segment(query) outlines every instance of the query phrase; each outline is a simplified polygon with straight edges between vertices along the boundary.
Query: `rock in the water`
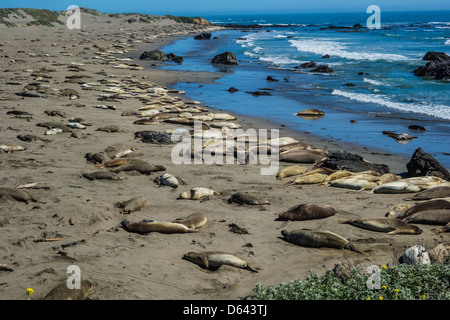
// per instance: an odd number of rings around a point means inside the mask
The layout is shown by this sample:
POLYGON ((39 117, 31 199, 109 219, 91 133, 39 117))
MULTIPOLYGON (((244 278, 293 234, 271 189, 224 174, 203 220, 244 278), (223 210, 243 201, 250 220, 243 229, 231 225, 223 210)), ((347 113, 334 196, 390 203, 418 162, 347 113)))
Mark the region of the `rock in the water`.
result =
POLYGON ((381 175, 389 172, 389 167, 384 164, 376 164, 369 162, 359 155, 350 153, 346 151, 330 151, 326 159, 320 165, 320 167, 326 167, 331 169, 340 170, 347 170, 351 172, 360 172, 364 171, 373 170, 377 172, 381 175))
POLYGON ((299 67, 304 68, 313 68, 317 67, 317 64, 315 62, 311 61, 309 62, 307 62, 300 65, 299 67))
POLYGON ((430 61, 424 66, 421 66, 414 70, 414 75, 422 77, 431 77, 437 80, 450 80, 450 56, 443 52, 439 52, 429 51, 422 59, 426 61, 430 61))
POLYGON ((183 57, 177 55, 173 53, 169 53, 168 55, 167 53, 167 57, 171 60, 176 63, 182 63, 183 61, 183 57))
POLYGON ((195 40, 207 40, 211 39, 211 33, 205 32, 202 33, 195 36, 194 37, 195 40))
POLYGON ((165 61, 169 61, 169 59, 165 53, 163 51, 159 50, 154 50, 152 51, 146 51, 143 53, 142 54, 139 59, 144 60, 154 60, 165 61))
POLYGON ((430 154, 426 153, 420 148, 418 148, 413 155, 410 161, 406 165, 408 173, 408 177, 427 176, 435 176, 445 180, 450 181, 450 173, 430 154))
POLYGON ((319 66, 313 70, 311 71, 314 72, 326 73, 330 73, 334 72, 334 70, 328 66, 326 65, 321 65, 319 66))
POLYGON ((228 51, 217 55, 212 59, 211 63, 214 64, 220 64, 233 65, 237 65, 238 63, 238 61, 234 53, 228 51))

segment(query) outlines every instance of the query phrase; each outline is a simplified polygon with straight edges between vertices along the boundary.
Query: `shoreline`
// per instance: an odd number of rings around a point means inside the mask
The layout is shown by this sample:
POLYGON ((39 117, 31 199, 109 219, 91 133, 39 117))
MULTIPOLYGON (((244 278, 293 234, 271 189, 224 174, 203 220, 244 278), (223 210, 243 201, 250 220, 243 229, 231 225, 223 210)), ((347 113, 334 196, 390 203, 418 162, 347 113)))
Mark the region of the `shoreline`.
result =
MULTIPOLYGON (((391 235, 357 228, 338 221, 359 217, 382 217, 392 207, 403 201, 405 194, 372 194, 368 192, 314 185, 290 185, 287 178, 281 181, 272 176, 260 175, 262 165, 174 164, 170 157, 173 145, 144 143, 133 134, 142 130, 162 131, 185 127, 162 122, 149 125, 134 125, 137 116, 122 116, 124 112, 146 106, 145 102, 135 97, 145 89, 160 89, 178 77, 202 78, 210 82, 212 74, 180 73, 150 69, 115 67, 130 61, 116 60, 113 55, 140 54, 141 43, 129 41, 145 39, 150 31, 118 23, 124 30, 113 29, 107 24, 93 22, 85 33, 72 33, 66 29, 36 28, 11 29, 1 41, 2 59, 0 112, 5 116, 0 123, 1 143, 25 145, 26 150, 0 154, 0 160, 3 167, 0 186, 14 188, 32 183, 37 185, 22 187, 36 202, 19 202, 4 196, 0 197, 0 264, 7 264, 12 271, 1 271, 0 300, 26 300, 25 288, 34 288, 32 299, 41 299, 57 285, 67 281, 67 266, 76 265, 80 267, 82 279, 88 279, 94 283, 94 290, 87 297, 92 300, 240 300, 249 296, 256 284, 274 285, 296 279, 304 279, 310 270, 320 275, 346 260, 366 270, 368 265, 395 264, 405 248, 419 243, 429 249, 435 248, 436 241, 448 241, 449 233, 438 236, 431 231, 435 226, 419 225, 423 232, 419 235, 391 235), (164 171, 142 174, 136 170, 118 173, 118 180, 88 180, 82 174, 109 170, 87 160, 87 153, 99 153, 116 144, 134 147, 132 156, 165 167, 164 171), (281 230, 312 228, 329 230, 352 240, 361 250, 362 254, 331 248, 310 248, 297 246, 282 240, 281 230), (208 219, 206 224, 193 233, 179 234, 150 233, 146 234, 131 233, 120 226, 123 221, 137 222, 142 220, 171 221, 193 213, 204 213, 208 219), (217 270, 209 270, 183 259, 186 252, 217 251, 231 252, 259 268, 259 273, 224 265, 217 270), (279 213, 299 204, 312 202, 333 205, 338 213, 328 218, 303 221, 277 221, 279 213), (74 129, 54 135, 44 135, 47 129, 36 124, 55 121, 65 127, 71 117, 80 117, 92 124, 84 129, 74 129), (237 192, 246 192, 269 201, 270 205, 251 206, 227 203, 230 196, 237 192), (201 200, 179 200, 178 195, 195 187, 208 187, 220 193, 201 200), (142 195, 147 201, 147 206, 136 212, 121 213, 116 203, 142 195), (154 181, 165 172, 180 177, 185 183, 176 188, 162 186, 154 181), (26 88, 43 96, 38 98, 16 96, 26 88), (16 137, 21 134, 31 134, 46 140, 22 141, 16 137), (109 132, 96 130, 109 125, 120 126, 122 132, 109 132), (24 110, 32 115, 14 116, 6 113, 13 110, 24 110), (65 118, 45 113, 51 110, 65 113, 65 118), (113 98, 120 89, 126 91, 121 98, 113 98), (97 105, 114 105, 116 108, 96 108, 97 105), (80 133, 81 138, 73 137, 72 133, 80 133), (57 241, 39 241, 52 238, 57 241)), ((236 122, 246 127, 266 128, 268 122, 238 115, 236 122)), ((398 165, 395 158, 385 157, 380 161, 367 155, 372 162, 398 165)), ((181 93, 169 92, 165 98, 191 100, 181 93)), ((289 129, 285 127, 280 136, 291 136, 289 129)), ((312 136, 306 135, 306 142, 312 142, 312 136)), ((148 46, 159 45, 157 39, 148 46)), ((280 163, 280 168, 291 164, 280 163)))

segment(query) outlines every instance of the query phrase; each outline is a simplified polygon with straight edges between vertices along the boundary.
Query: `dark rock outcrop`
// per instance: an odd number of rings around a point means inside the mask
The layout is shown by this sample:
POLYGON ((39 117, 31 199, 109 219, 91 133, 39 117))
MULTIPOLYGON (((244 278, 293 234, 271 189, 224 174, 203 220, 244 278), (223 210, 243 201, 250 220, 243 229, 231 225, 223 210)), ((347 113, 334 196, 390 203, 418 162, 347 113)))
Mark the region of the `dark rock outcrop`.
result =
POLYGON ((163 132, 150 132, 150 133, 143 135, 141 139, 143 143, 162 144, 170 144, 174 143, 171 138, 171 135, 167 133, 163 132))
POLYGON ((319 66, 313 70, 311 71, 314 72, 326 73, 330 73, 334 72, 334 70, 328 66, 326 65, 321 65, 319 66))
POLYGON ((317 67, 317 64, 315 62, 311 61, 309 62, 307 62, 300 65, 299 67, 304 68, 313 68, 317 67))
POLYGON ((384 164, 375 164, 367 161, 357 154, 353 154, 346 151, 330 151, 327 157, 320 165, 320 167, 326 167, 331 169, 340 170, 347 170, 353 172, 360 172, 369 170, 373 170, 381 174, 389 173, 389 167, 384 164))
POLYGON ((423 60, 429 61, 425 66, 421 66, 414 70, 414 75, 422 77, 428 77, 433 78, 437 80, 450 80, 450 56, 443 52, 439 52, 429 51, 423 58, 423 60))
POLYGON ((202 33, 194 36, 195 41, 196 40, 207 40, 211 39, 212 34, 207 32, 204 32, 202 33))
POLYGON ((159 50, 155 50, 151 51, 146 51, 142 53, 139 59, 144 60, 154 60, 165 61, 169 61, 169 59, 165 53, 163 51, 159 50))
POLYGON ((435 176, 441 178, 445 180, 450 181, 450 173, 430 154, 426 153, 420 148, 418 148, 413 155, 410 161, 406 165, 408 173, 408 177, 427 176, 435 176))
POLYGON ((167 53, 167 57, 171 60, 176 63, 182 63, 183 61, 183 57, 179 56, 177 56, 177 55, 173 53, 169 53, 168 55, 167 53))
POLYGON ((211 63, 214 64, 220 64, 233 65, 237 65, 238 63, 238 61, 234 53, 228 51, 217 55, 212 59, 211 63))

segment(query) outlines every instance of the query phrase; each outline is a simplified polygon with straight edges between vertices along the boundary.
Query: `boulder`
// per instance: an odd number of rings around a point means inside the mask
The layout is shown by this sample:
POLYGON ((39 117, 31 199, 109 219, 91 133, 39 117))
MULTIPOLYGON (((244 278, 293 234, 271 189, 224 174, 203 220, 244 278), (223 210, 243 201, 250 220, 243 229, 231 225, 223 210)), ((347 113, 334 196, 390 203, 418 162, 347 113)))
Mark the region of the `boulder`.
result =
POLYGON ((408 177, 427 176, 435 176, 445 180, 450 181, 450 175, 447 169, 446 169, 430 154, 426 153, 420 148, 418 148, 413 155, 410 161, 406 165, 408 173, 408 177))
POLYGON ((237 65, 238 63, 238 61, 234 53, 228 51, 217 55, 212 59, 211 63, 214 64, 220 64, 233 65, 237 65))
POLYGON ((300 65, 301 68, 313 68, 317 67, 317 64, 315 62, 311 61, 309 62, 307 62, 300 65))
POLYGON ((328 66, 326 65, 321 65, 319 66, 313 70, 311 71, 314 72, 326 73, 330 73, 334 72, 334 70, 328 66))
POLYGON ((433 78, 437 80, 450 80, 450 56, 443 52, 439 52, 429 51, 422 59, 426 61, 430 61, 424 66, 421 66, 414 70, 414 73, 416 76, 433 78))
POLYGON ((353 172, 360 172, 369 170, 373 170, 377 172, 381 175, 389 172, 389 167, 384 164, 375 164, 368 161, 364 159, 359 155, 350 153, 346 151, 330 151, 327 157, 320 165, 320 167, 325 167, 336 170, 347 170, 353 172))
POLYGON ((165 53, 163 51, 159 50, 154 50, 152 51, 146 51, 143 53, 142 54, 139 59, 144 60, 154 60, 165 61, 169 61, 169 59, 165 53))
POLYGON ((168 59, 169 59, 176 63, 182 63, 183 61, 183 57, 179 56, 177 56, 177 55, 173 53, 168 53, 170 54, 167 54, 168 59))
POLYGON ((195 41, 196 40, 207 40, 211 39, 212 34, 207 32, 204 32, 202 33, 194 36, 195 41))

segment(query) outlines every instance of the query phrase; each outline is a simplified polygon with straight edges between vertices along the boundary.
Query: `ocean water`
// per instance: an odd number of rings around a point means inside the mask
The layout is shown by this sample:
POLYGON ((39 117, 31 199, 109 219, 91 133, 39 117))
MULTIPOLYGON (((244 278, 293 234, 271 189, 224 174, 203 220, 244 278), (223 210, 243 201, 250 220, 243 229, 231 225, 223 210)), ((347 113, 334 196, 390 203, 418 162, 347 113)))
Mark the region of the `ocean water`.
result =
POLYGON ((399 154, 410 157, 418 147, 431 154, 446 167, 450 167, 450 82, 423 79, 414 75, 412 70, 427 63, 421 58, 429 51, 442 51, 450 54, 450 11, 430 12, 381 12, 381 29, 364 28, 357 30, 327 28, 331 26, 352 26, 358 23, 365 27, 369 15, 365 12, 358 13, 210 16, 204 18, 219 25, 227 24, 258 25, 263 28, 248 30, 226 30, 212 33, 216 39, 198 41, 190 37, 183 38, 163 48, 166 53, 172 52, 185 58, 182 64, 169 63, 161 68, 174 70, 218 72, 222 75, 212 84, 201 84, 189 82, 177 83, 175 88, 186 91, 188 97, 202 101, 211 107, 244 115, 267 119, 276 124, 338 141, 345 141, 369 147, 375 147, 387 153, 399 154), (219 66, 211 64, 211 58, 225 51, 231 51, 235 53, 239 62, 238 66, 219 66), (325 111, 325 117, 317 120, 305 120, 292 114, 307 108, 316 108, 325 111), (318 65, 327 65, 335 71, 328 74, 313 73, 310 69, 294 68, 308 61, 314 61, 318 65), (383 134, 382 131, 406 132, 418 137, 403 145, 383 134), (426 132, 415 132, 408 129, 408 125, 420 125, 426 128, 426 132), (258 90, 268 92, 269 96, 254 96, 248 93, 258 90), (226 91, 231 87, 237 88, 239 92, 231 93, 226 91), (266 81, 269 75, 279 81, 266 81))

